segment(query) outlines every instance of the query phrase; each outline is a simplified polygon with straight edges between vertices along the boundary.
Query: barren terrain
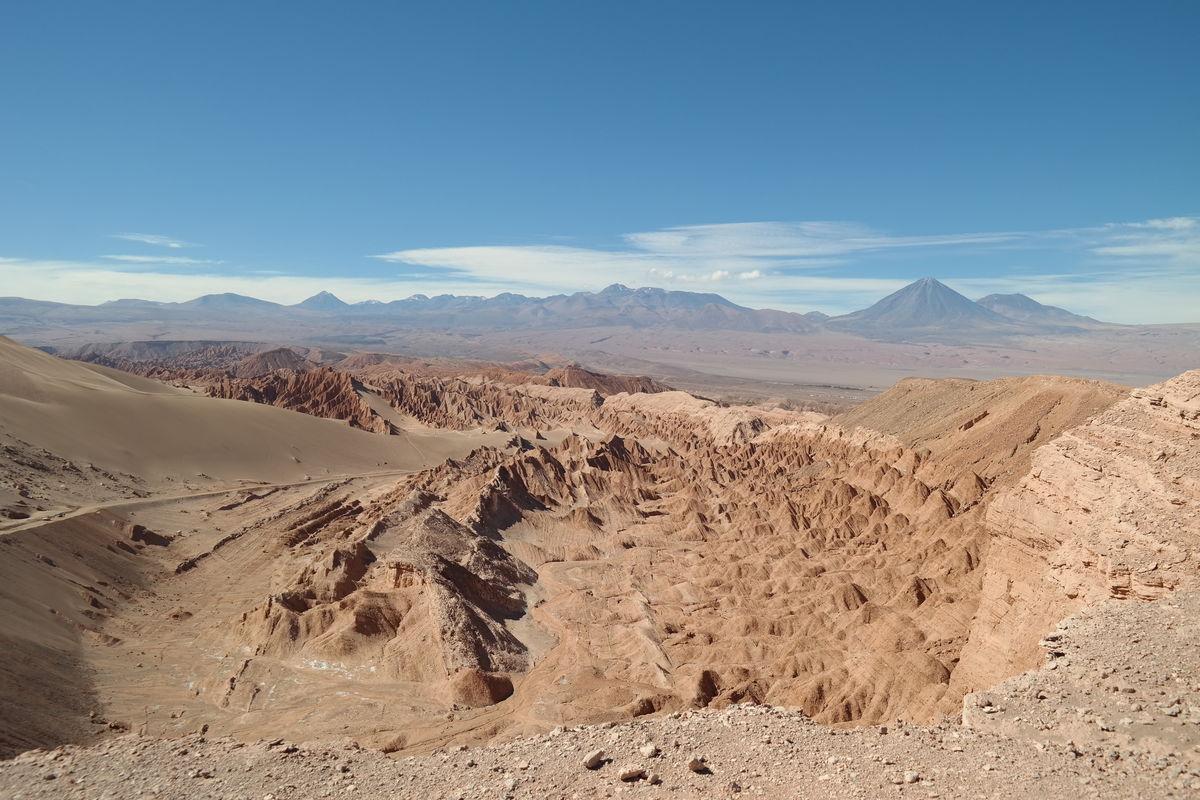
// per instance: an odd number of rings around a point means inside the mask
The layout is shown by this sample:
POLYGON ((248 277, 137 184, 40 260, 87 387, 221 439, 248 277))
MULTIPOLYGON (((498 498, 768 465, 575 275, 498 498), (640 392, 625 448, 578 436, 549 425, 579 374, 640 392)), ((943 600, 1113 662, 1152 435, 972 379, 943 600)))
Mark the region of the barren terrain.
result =
POLYGON ((1194 680, 1200 669, 1195 647, 1200 598, 1193 592, 1151 605, 1109 601, 1064 621, 1046 636, 1046 664, 965 700, 961 717, 922 727, 903 723, 848 730, 818 726, 797 709, 745 704, 721 710, 692 710, 626 723, 552 729, 543 735, 482 747, 448 746, 426 755, 393 759, 346 741, 326 746, 278 739, 245 743, 194 734, 170 740, 127 734, 94 747, 30 752, 0 766, 0 788, 17 798, 101 797, 226 798, 424 797, 449 799, 637 796, 683 798, 748 796, 774 798, 948 797, 1007 798, 1023 794, 1054 798, 1194 797, 1200 790, 1200 686, 1194 680), (1171 673, 1154 668, 1167 660, 1171 673))
POLYGON ((0 670, 0 743, 7 754, 70 743, 102 747, 21 757, 0 769, 0 790, 16 795, 121 793, 131 786, 169 796, 321 796, 327 792, 382 796, 388 786, 433 796, 599 794, 622 789, 619 766, 659 773, 662 791, 761 790, 770 797, 896 792, 1002 794, 1014 779, 1041 782, 1052 795, 1094 789, 1102 796, 1186 794, 1194 773, 1192 700, 1199 677, 1186 648, 1200 540, 1200 371, 1141 389, 1087 379, 1038 376, 989 381, 910 379, 844 414, 720 404, 650 381, 585 374, 565 364, 534 370, 361 358, 334 368, 280 352, 237 359, 213 352, 189 369, 158 367, 161 381, 53 357, 0 339, 0 429, 3 433, 0 614, 6 660, 0 670), (1158 695, 1126 726, 1110 707, 1131 681, 1158 695), (1149 627, 1144 647, 1123 652, 1124 628, 1149 627), (613 762, 589 771, 580 762, 595 747, 613 762), (1118 691, 1089 696, 1119 670, 1118 691), (708 772, 687 769, 692 756, 707 755, 708 772), (253 742, 305 742, 302 750, 253 742), (648 739, 664 753, 639 754, 648 739))

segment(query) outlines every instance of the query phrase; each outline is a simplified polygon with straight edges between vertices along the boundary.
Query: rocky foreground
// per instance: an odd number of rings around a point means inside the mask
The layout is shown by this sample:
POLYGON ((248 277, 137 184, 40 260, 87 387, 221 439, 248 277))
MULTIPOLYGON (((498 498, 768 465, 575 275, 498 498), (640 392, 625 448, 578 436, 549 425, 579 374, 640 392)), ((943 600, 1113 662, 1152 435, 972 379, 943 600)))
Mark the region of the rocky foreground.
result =
POLYGON ((1125 798, 1194 797, 1200 792, 1200 654, 1192 644, 1200 633, 1200 595, 1188 593, 1144 605, 1111 601, 1067 619, 1043 641, 1047 664, 966 699, 961 717, 930 726, 899 724, 847 730, 823 726, 792 709, 744 704, 725 709, 678 712, 619 725, 582 726, 480 748, 450 747, 423 756, 395 759, 347 741, 341 747, 295 745, 281 739, 248 744, 196 735, 170 740, 127 735, 90 748, 69 746, 50 751, 30 751, 0 766, 0 796, 8 798, 244 798, 248 800, 289 800, 293 798, 510 798, 639 796, 680 798, 748 796, 774 798, 957 797, 999 798, 1016 796, 1125 798))

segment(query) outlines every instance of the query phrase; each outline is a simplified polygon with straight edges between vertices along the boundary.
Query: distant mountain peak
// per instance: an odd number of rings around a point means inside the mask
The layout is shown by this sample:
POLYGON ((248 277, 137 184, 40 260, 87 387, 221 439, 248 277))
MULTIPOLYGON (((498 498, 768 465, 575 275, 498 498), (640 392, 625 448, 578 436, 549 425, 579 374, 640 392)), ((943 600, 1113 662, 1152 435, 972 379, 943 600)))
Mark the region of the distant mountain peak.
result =
POLYGON ((122 298, 101 303, 100 307, 112 307, 117 308, 124 307, 128 308, 147 307, 158 307, 165 304, 157 301, 152 301, 133 298, 122 298))
POLYGON ((957 297, 961 297, 969 302, 969 298, 967 298, 937 279, 932 277, 926 276, 915 281, 902 288, 899 292, 930 292, 947 293, 957 297))
POLYGON ((951 326, 974 326, 1007 327, 1012 325, 1012 321, 1002 315, 983 307, 932 277, 925 277, 911 283, 865 309, 830 320, 831 325, 865 333, 899 330, 927 329, 951 326))
POLYGON ((186 307, 225 308, 265 307, 278 308, 279 304, 239 294, 226 292, 203 295, 192 300, 179 304, 186 307))
POLYGON ((1041 303, 1026 295, 1018 293, 1011 294, 992 294, 979 299, 977 303, 981 306, 1011 319, 1026 322, 1058 324, 1089 325, 1100 324, 1091 317, 1079 315, 1062 308, 1041 303))
POLYGON ((1003 294, 995 293, 979 299, 977 302, 982 305, 1007 303, 1016 306, 1020 306, 1030 308, 1046 307, 1045 306, 1027 295, 1020 293, 1003 294))
POLYGON ((294 305, 294 307, 320 311, 338 311, 349 307, 349 305, 328 291, 322 291, 294 305))

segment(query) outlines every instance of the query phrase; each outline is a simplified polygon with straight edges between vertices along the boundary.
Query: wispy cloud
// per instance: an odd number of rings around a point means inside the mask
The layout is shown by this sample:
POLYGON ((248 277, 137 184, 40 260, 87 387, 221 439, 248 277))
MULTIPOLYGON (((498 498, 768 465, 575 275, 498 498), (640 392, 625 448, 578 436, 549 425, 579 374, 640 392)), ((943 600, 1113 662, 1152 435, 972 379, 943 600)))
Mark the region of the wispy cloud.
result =
POLYGON ((1160 260, 1183 266, 1200 268, 1200 220, 1189 217, 1158 219, 1139 223, 1105 225, 1105 241, 1091 248, 1091 252, 1097 255, 1130 260, 1156 261, 1160 260))
POLYGON ((693 274, 681 273, 670 270, 663 270, 652 266, 649 270, 649 276, 669 281, 696 282, 719 282, 733 280, 757 280, 763 278, 764 274, 759 269, 737 272, 732 272, 728 270, 716 270, 707 273, 693 274))
POLYGON ((739 257, 798 260, 817 259, 812 265, 819 266, 829 262, 822 260, 831 256, 843 256, 862 251, 909 247, 942 247, 987 244, 1017 240, 1029 236, 1021 233, 975 233, 929 236, 890 236, 856 223, 845 222, 813 221, 809 222, 755 222, 674 227, 658 231, 628 234, 624 239, 639 250, 666 256, 739 257))
POLYGON ((483 246, 398 250, 369 257, 386 261, 441 269, 460 277, 509 281, 516 285, 562 289, 595 288, 614 282, 633 283, 655 280, 684 283, 758 280, 776 272, 823 268, 845 264, 852 254, 898 248, 973 246, 1015 241, 1030 235, 1018 233, 979 233, 911 237, 890 236, 851 222, 755 222, 676 227, 650 232, 632 233, 621 237, 626 247, 614 250, 545 245, 483 246))
POLYGON ((113 238, 176 249, 188 247, 197 247, 197 244, 162 235, 137 233, 121 233, 112 235, 113 238))
POLYGON ((102 255, 101 258, 115 261, 138 264, 194 265, 212 265, 226 263, 220 260, 204 259, 195 259, 183 257, 171 256, 114 255, 102 255))

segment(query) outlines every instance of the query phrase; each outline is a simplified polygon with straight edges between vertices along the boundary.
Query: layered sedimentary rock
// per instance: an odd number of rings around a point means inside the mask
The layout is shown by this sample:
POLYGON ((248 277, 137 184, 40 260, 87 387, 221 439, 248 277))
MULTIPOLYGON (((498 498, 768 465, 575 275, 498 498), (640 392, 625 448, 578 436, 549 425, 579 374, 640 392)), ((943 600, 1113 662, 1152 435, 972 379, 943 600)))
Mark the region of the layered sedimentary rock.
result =
POLYGON ((957 680, 967 687, 982 688, 1038 660, 1037 640, 1059 619, 1106 598, 1154 599, 1179 589, 1196 587, 1200 572, 1200 371, 1191 371, 1167 382, 1136 390, 1083 425, 1071 429, 1034 453, 1029 471, 1014 486, 998 494, 988 506, 985 519, 991 538, 980 608, 957 680))

